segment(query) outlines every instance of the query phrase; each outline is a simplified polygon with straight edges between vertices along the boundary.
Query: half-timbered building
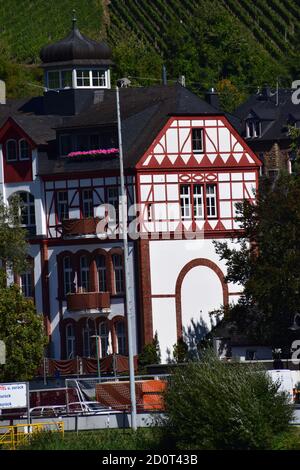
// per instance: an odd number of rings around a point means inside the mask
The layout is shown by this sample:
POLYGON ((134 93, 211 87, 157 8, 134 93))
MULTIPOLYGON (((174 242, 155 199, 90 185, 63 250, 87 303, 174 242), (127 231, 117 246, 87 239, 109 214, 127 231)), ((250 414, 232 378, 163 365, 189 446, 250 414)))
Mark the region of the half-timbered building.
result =
MULTIPOLYGON (((30 269, 14 279, 27 297, 33 297, 38 313, 43 315, 50 342, 49 355, 56 358, 89 357, 96 355, 95 336, 100 336, 99 353, 102 358, 111 353, 127 354, 127 345, 123 243, 118 236, 104 238, 97 235, 97 225, 108 214, 98 209, 108 203, 116 209, 115 226, 117 234, 119 221, 120 175, 118 153, 116 98, 110 83, 111 51, 106 44, 93 41, 82 35, 74 24, 70 35, 57 43, 44 47, 40 53, 45 74, 45 90, 43 96, 20 101, 3 102, 0 106, 0 190, 4 201, 8 203, 12 195, 18 193, 22 202, 21 221, 28 230, 30 269)), ((209 311, 238 298, 240 291, 237 286, 225 283, 226 265, 218 259, 213 240, 230 240, 240 230, 235 218, 235 203, 245 198, 253 200, 259 172, 260 162, 224 114, 180 85, 169 86, 161 85, 147 88, 120 88, 120 95, 125 177, 129 207, 136 203, 138 211, 130 214, 130 220, 139 215, 133 236, 129 240, 129 278, 133 316, 134 353, 138 352, 157 332, 163 360, 168 360, 179 337, 184 337, 192 349, 210 327, 209 311)))

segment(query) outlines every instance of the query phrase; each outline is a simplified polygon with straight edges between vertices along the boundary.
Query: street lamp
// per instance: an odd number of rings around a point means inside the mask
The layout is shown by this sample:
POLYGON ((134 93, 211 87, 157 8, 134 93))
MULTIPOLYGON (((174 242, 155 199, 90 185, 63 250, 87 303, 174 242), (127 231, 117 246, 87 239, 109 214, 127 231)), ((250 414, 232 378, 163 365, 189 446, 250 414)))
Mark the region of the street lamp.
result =
POLYGON ((131 427, 134 431, 137 429, 136 408, 135 379, 133 351, 132 316, 132 293, 130 290, 130 280, 128 250, 127 216, 127 200, 124 177, 123 154, 120 107, 119 92, 118 86, 116 86, 117 121, 118 125, 119 156, 120 164, 121 199, 122 217, 122 229, 123 243, 124 257, 125 279, 126 308, 127 316, 128 346, 128 356, 130 380, 131 413, 131 427))

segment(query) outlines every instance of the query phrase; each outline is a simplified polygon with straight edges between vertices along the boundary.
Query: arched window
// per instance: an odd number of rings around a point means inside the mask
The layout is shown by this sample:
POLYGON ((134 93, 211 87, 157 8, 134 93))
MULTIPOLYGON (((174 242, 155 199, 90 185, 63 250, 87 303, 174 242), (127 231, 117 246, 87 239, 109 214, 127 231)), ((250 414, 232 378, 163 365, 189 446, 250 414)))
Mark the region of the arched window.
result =
POLYGON ((74 327, 72 323, 70 323, 66 325, 66 355, 67 359, 71 359, 74 358, 75 354, 75 336, 74 327))
POLYGON ((35 226, 35 205, 34 198, 30 193, 26 192, 19 192, 18 195, 20 199, 20 208, 21 224, 26 227, 31 227, 35 226))
POLYGON ((126 355, 127 350, 126 339, 125 325, 124 321, 118 321, 115 325, 115 329, 117 340, 117 353, 122 355, 126 355))
POLYGON ((74 291, 73 276, 73 271, 70 256, 65 256, 63 259, 63 280, 64 296, 74 291))
POLYGON ((6 142, 6 160, 10 162, 12 161, 16 161, 17 159, 17 144, 16 140, 12 139, 11 139, 6 142))
POLYGON ((106 322, 102 322, 99 326, 100 346, 100 357, 104 357, 113 352, 111 350, 110 352, 111 345, 109 342, 109 331, 108 326, 106 322))
POLYGON ((96 263, 98 282, 98 291, 101 292, 105 292, 107 291, 106 274, 106 260, 104 255, 97 255, 96 258, 96 263))
POLYGON ((124 288, 123 267, 123 260, 121 255, 117 254, 113 254, 112 257, 113 266, 114 280, 114 285, 115 293, 122 293, 124 292, 124 288))
POLYGON ((80 283, 81 291, 84 292, 88 292, 90 291, 89 274, 89 265, 87 256, 81 256, 80 259, 80 283))
POLYGON ((30 159, 30 147, 28 141, 25 139, 21 139, 19 142, 19 156, 20 160, 26 160, 30 159))

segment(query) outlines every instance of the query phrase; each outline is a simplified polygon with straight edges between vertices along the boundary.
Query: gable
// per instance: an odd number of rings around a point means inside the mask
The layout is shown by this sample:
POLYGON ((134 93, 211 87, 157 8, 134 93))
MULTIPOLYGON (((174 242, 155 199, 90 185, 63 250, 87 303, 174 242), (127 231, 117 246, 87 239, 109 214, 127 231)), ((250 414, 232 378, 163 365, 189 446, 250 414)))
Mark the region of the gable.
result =
POLYGON ((240 168, 261 166, 261 162, 258 158, 242 138, 230 124, 225 116, 203 117, 187 117, 173 117, 169 119, 167 123, 144 154, 135 168, 141 169, 186 168, 240 168), (204 144, 202 153, 193 153, 192 148, 192 128, 203 128, 203 140, 204 144))

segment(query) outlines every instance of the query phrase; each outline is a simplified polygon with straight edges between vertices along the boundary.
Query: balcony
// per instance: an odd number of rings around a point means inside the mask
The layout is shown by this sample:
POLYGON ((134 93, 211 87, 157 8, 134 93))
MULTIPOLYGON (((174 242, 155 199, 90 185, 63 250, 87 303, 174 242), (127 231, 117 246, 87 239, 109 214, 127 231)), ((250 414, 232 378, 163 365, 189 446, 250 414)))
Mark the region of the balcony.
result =
POLYGON ((110 310, 110 292, 88 292, 86 293, 76 293, 67 295, 67 307, 68 311, 89 311, 93 310, 97 312, 102 311, 102 313, 108 313, 110 310))
POLYGON ((62 236, 70 236, 91 235, 96 235, 96 229, 97 225, 100 220, 99 218, 95 218, 91 217, 92 218, 74 219, 64 220, 62 223, 62 236))

